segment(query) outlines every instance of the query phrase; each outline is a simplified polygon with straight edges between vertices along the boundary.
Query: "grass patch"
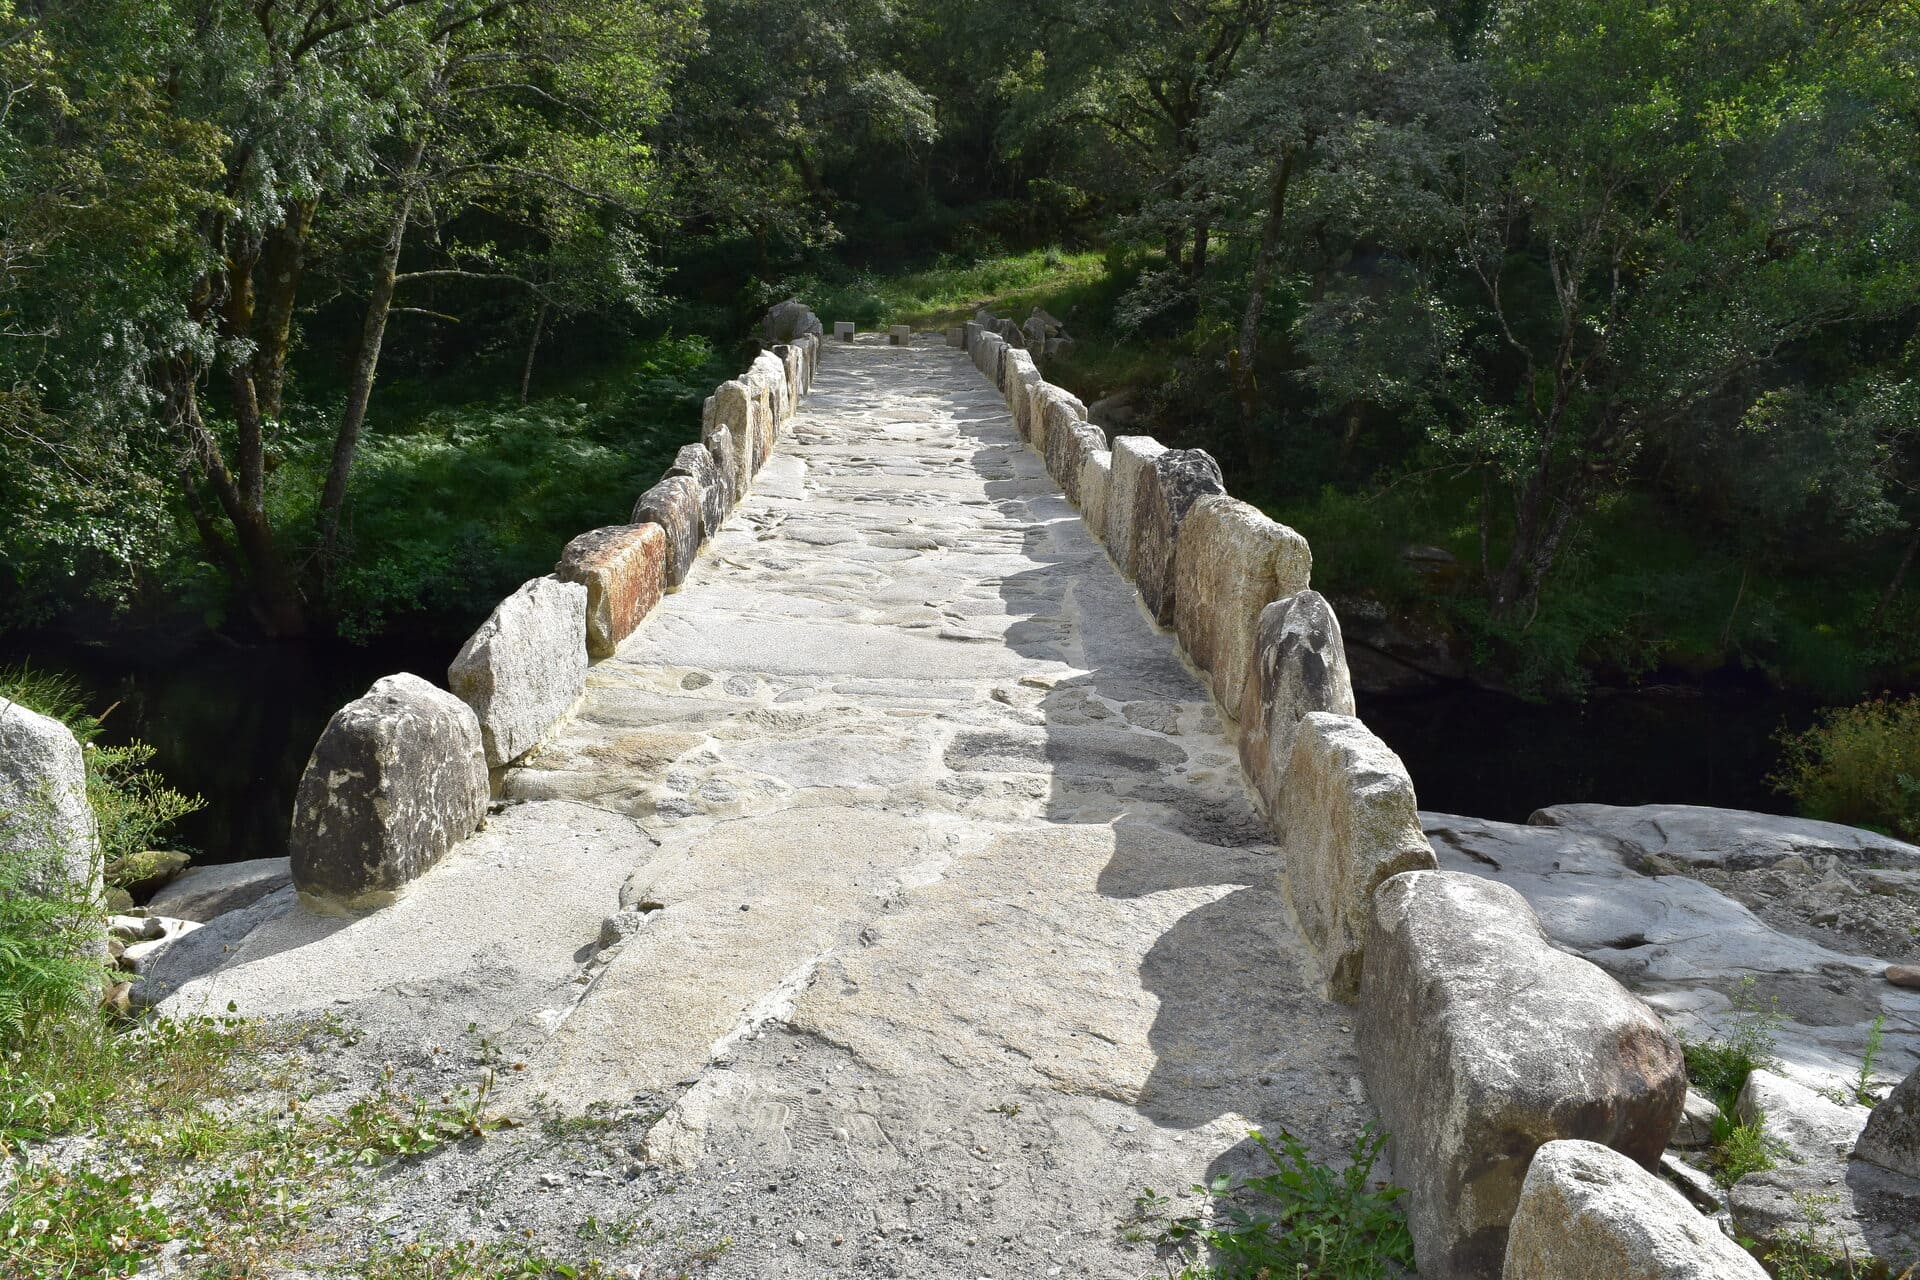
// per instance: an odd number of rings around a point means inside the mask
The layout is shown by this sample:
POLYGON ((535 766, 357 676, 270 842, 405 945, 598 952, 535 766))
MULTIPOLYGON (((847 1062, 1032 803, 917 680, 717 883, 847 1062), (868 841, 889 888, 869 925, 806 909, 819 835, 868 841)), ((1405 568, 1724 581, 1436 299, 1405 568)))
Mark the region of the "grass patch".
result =
MULTIPOLYGON (((1274 1171, 1238 1179, 1224 1175, 1194 1190, 1208 1198, 1205 1212, 1172 1219, 1160 1234, 1159 1243, 1191 1259, 1179 1273, 1180 1280, 1257 1280, 1308 1275, 1323 1280, 1371 1280, 1386 1275, 1413 1273, 1413 1243, 1395 1201, 1405 1193, 1399 1188, 1375 1184, 1371 1174, 1386 1138, 1370 1126, 1354 1143, 1345 1168, 1335 1169, 1313 1160, 1303 1143, 1283 1129, 1277 1147, 1259 1130, 1249 1135, 1274 1171)), ((1145 1219, 1163 1210, 1167 1200, 1148 1188, 1137 1202, 1137 1215, 1145 1219)))
POLYGON ((1739 982, 1730 998, 1734 1014, 1732 1032, 1724 1038, 1711 1036, 1697 1040, 1682 1035, 1681 1040, 1690 1085, 1713 1101, 1723 1114, 1731 1114, 1750 1073, 1756 1069, 1776 1069, 1779 1065, 1773 1054, 1778 1030, 1784 1020, 1774 1001, 1762 1002, 1756 994, 1754 978, 1748 977, 1739 982))

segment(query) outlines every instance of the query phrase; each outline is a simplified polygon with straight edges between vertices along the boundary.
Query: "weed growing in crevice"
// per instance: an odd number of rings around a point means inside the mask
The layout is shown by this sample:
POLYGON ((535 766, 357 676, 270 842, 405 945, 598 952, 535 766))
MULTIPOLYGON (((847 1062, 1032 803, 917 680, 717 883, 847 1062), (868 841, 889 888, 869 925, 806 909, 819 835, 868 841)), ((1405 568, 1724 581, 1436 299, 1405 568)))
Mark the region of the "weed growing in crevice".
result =
MULTIPOLYGON (((1413 1242, 1395 1201, 1405 1193, 1399 1188, 1375 1183, 1371 1175, 1386 1138, 1370 1125, 1355 1141, 1345 1167, 1337 1169, 1315 1161, 1300 1140, 1282 1129, 1277 1146, 1258 1130, 1249 1136, 1273 1167, 1273 1172, 1238 1179, 1226 1174, 1193 1189, 1209 1200, 1203 1212, 1171 1219, 1160 1232, 1158 1243, 1186 1260, 1177 1280, 1263 1280, 1268 1277, 1312 1276, 1318 1280, 1368 1280, 1413 1272, 1413 1242)), ((1149 1188, 1136 1201, 1136 1222, 1163 1213, 1168 1200, 1149 1188)))
POLYGON ((1730 997, 1734 1015, 1731 1035, 1697 1040, 1681 1036, 1689 1084, 1713 1101, 1724 1114, 1731 1114, 1750 1073, 1756 1069, 1775 1069, 1779 1066, 1774 1054, 1777 1033, 1784 1020, 1774 1000, 1762 1003, 1756 994, 1754 978, 1743 978, 1730 997))

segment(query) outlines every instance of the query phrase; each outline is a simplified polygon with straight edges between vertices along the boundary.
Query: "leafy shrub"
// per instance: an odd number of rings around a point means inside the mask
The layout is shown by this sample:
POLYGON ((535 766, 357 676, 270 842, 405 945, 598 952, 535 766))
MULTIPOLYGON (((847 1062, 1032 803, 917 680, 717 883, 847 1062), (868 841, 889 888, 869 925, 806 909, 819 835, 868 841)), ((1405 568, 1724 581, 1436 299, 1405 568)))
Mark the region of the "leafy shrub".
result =
POLYGON ((1850 707, 1829 709, 1804 733, 1782 735, 1783 763, 1771 780, 1776 788, 1792 797, 1806 816, 1884 831, 1910 840, 1920 838, 1920 698, 1892 699, 1883 697, 1850 707))
MULTIPOLYGON (((1210 1197, 1212 1215, 1175 1218, 1163 1233, 1163 1243, 1178 1248, 1203 1247, 1212 1257, 1208 1263, 1195 1262, 1181 1271, 1181 1280, 1264 1280, 1268 1277, 1312 1276, 1320 1280, 1365 1280, 1413 1270, 1413 1242, 1395 1202, 1405 1192, 1400 1188, 1371 1186, 1371 1174, 1386 1138, 1371 1126, 1356 1139, 1346 1168, 1336 1170, 1313 1160, 1303 1143, 1283 1129, 1277 1151, 1266 1135, 1254 1130, 1250 1138, 1273 1166, 1275 1172, 1239 1179, 1224 1174, 1196 1190, 1210 1197)), ((1139 1203, 1145 1206, 1165 1203, 1149 1188, 1139 1203)))
POLYGON ((1765 1132, 1763 1119, 1749 1124, 1738 1123, 1724 1113, 1715 1120, 1711 1135, 1710 1152, 1715 1180, 1725 1187, 1731 1187, 1747 1174, 1764 1171, 1775 1167, 1779 1144, 1765 1132))

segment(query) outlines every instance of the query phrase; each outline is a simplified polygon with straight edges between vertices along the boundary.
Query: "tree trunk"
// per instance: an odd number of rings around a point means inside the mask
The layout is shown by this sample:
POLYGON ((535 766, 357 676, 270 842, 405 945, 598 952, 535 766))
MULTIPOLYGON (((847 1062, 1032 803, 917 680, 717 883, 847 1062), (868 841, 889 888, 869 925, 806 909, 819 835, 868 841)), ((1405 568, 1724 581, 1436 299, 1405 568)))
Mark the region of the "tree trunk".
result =
POLYGON ((1264 312, 1270 275, 1279 250, 1281 232, 1294 156, 1294 148, 1284 150, 1271 178, 1268 209, 1241 322, 1238 347, 1229 365, 1244 427, 1250 429, 1259 409, 1259 392, 1256 373, 1260 326, 1264 312))
POLYGON ((284 382, 296 296, 304 267, 304 249, 316 209, 315 201, 298 201, 288 207, 284 223, 267 234, 256 271, 260 300, 256 322, 256 352, 253 358, 253 379, 261 413, 270 421, 281 418, 284 382))
POLYGON ((541 342, 549 308, 548 304, 543 297, 537 305, 524 357, 519 383, 519 402, 523 407, 529 402, 531 377, 533 373, 537 351, 541 342))
POLYGON ((326 572, 337 551, 339 525, 357 444, 363 432, 367 410, 395 292, 399 263, 415 196, 414 179, 426 150, 425 131, 416 141, 401 173, 398 203, 376 271, 358 346, 350 372, 347 394, 318 511, 322 573, 326 572))
POLYGON ((1210 226, 1205 219, 1196 219, 1193 229, 1193 250, 1188 266, 1189 275, 1197 281, 1204 274, 1207 264, 1210 242, 1210 226))
MULTIPOLYGON (((232 570, 243 567, 245 580, 238 583, 257 621, 268 634, 277 637, 299 637, 307 632, 306 608, 290 571, 280 554, 262 502, 250 502, 245 482, 237 482, 221 455, 218 442, 203 420, 193 388, 191 371, 185 371, 185 384, 175 389, 177 421, 234 532, 238 555, 238 567, 229 553, 217 555, 232 570)), ((191 481, 183 467, 182 481, 191 481)), ((190 495, 190 510, 196 505, 190 495)))

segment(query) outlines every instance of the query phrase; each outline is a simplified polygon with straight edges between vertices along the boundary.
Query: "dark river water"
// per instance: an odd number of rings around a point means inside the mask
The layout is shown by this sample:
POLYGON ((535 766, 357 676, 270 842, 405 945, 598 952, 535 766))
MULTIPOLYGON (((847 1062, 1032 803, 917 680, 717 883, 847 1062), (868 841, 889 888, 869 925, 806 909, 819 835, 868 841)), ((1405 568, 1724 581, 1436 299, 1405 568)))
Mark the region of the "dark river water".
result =
MULTIPOLYGON (((1680 802, 1784 812, 1790 809, 1764 780, 1777 764, 1776 732, 1809 724, 1816 706, 1813 700, 1749 688, 1601 690, 1583 704, 1534 704, 1463 683, 1404 696, 1360 696, 1360 714, 1406 761, 1424 808, 1516 821, 1544 805, 1582 801, 1622 804, 1680 802)), ((366 647, 337 644, 235 645, 218 639, 133 653, 92 649, 58 641, 16 638, 0 646, 0 664, 28 660, 38 669, 67 672, 81 682, 95 711, 111 705, 103 736, 110 743, 139 738, 156 747, 155 766, 179 789, 203 795, 208 807, 184 821, 173 843, 209 863, 284 854, 294 791, 311 747, 330 715, 381 676, 406 670, 441 685, 457 644, 444 640, 382 641, 366 647)))

